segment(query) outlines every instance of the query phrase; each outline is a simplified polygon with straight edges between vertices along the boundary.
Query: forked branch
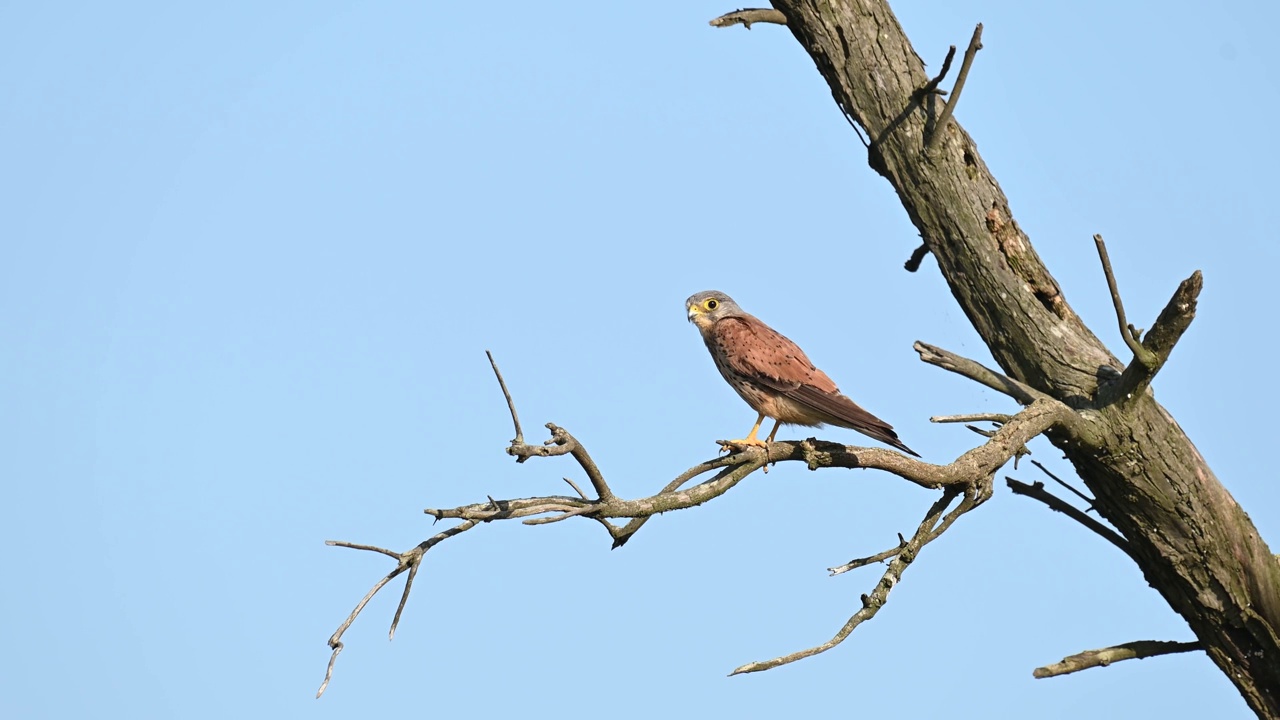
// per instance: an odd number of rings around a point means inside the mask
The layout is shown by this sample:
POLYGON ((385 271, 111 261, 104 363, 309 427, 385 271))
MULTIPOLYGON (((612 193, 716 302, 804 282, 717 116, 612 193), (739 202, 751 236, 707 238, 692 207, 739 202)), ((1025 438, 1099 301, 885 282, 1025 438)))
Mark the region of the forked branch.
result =
POLYGON ((373 596, 394 578, 407 571, 409 575, 390 630, 393 636, 424 554, 441 541, 491 521, 518 519, 533 526, 577 518, 589 518, 606 528, 615 549, 625 543, 655 514, 697 506, 722 495, 755 471, 778 462, 803 462, 811 470, 822 468, 882 469, 925 488, 943 489, 942 498, 932 506, 913 536, 889 551, 830 570, 833 575, 876 561, 893 558, 877 586, 863 598, 863 606, 832 639, 821 646, 736 669, 734 674, 762 670, 825 651, 842 641, 857 625, 874 616, 919 550, 942 534, 959 517, 990 497, 993 473, 1023 450, 1026 442, 1052 427, 1071 423, 1074 413, 1067 406, 978 364, 935 347, 917 343, 923 359, 1003 390, 1029 405, 1015 415, 983 415, 982 419, 998 419, 1002 424, 985 443, 945 465, 935 465, 886 449, 858 447, 818 440, 782 441, 747 448, 700 463, 674 478, 654 496, 623 500, 613 493, 601 471, 580 441, 563 428, 548 422, 551 438, 539 446, 524 442, 512 397, 491 355, 490 360, 512 416, 517 435, 505 451, 521 462, 535 457, 572 456, 594 487, 596 498, 591 498, 570 479, 565 479, 578 493, 501 500, 488 497, 485 501, 446 509, 425 509, 433 518, 461 521, 403 554, 374 546, 334 541, 328 544, 381 553, 398 560, 395 568, 377 582, 330 638, 331 656, 318 696, 325 691, 342 644, 341 638, 373 596), (689 487, 684 486, 708 473, 712 476, 689 487), (629 520, 624 526, 612 523, 615 518, 629 520), (948 512, 957 496, 963 499, 948 512))
POLYGON ((1194 319, 1198 296, 1203 286, 1203 279, 1199 269, 1181 283, 1144 340, 1143 331, 1128 322, 1104 240, 1100 234, 1095 234, 1094 239, 1113 304, 1121 337, 1134 355, 1119 378, 1110 385, 1100 389, 1101 403, 1126 402, 1141 395, 1167 360, 1173 348, 1194 319))
POLYGON ((956 45, 950 45, 941 68, 938 74, 931 79, 926 85, 917 90, 914 97, 917 101, 921 101, 927 96, 931 94, 946 94, 946 92, 938 89, 939 85, 949 72, 957 50, 956 45))
MULTIPOLYGON (((849 619, 831 639, 819 645, 768 660, 749 663, 735 669, 731 675, 764 671, 822 653, 841 643, 862 623, 874 617, 887 601, 890 591, 896 586, 905 570, 916 558, 923 547, 939 537, 962 515, 972 510, 989 498, 992 491, 991 477, 962 489, 948 486, 940 499, 931 506, 912 537, 893 549, 872 558, 885 559, 879 556, 892 555, 892 560, 871 592, 861 596, 862 607, 849 619), (957 496, 963 494, 963 499, 951 512, 944 514, 957 496)), ((871 558, 861 558, 846 565, 854 566, 866 565, 871 558)), ((830 569, 833 575, 844 572, 843 567, 830 569)))
POLYGON ((1007 485, 1014 494, 1029 497, 1043 503, 1051 509, 1066 515, 1113 544, 1131 558, 1135 557, 1128 541, 1120 534, 1048 491, 1041 481, 1030 484, 1024 483, 1006 476, 1007 485))
POLYGON ((411 589, 413 580, 426 552, 442 541, 470 529, 477 524, 473 521, 467 521, 441 532, 403 553, 399 553, 375 546, 339 541, 326 541, 328 545, 381 553, 397 560, 397 566, 373 585, 348 616, 331 636, 328 642, 331 652, 324 679, 315 697, 322 696, 331 679, 336 659, 344 647, 341 638, 371 599, 392 580, 407 570, 409 574, 390 627, 389 637, 393 638, 411 589))

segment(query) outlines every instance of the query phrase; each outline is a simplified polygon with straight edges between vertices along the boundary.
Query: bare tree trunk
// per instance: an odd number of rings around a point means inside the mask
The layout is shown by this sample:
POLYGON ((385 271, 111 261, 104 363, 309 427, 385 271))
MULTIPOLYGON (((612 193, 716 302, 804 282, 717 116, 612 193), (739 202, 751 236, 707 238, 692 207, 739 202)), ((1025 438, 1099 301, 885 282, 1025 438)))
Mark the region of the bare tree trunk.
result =
POLYGON ((1075 315, 1011 213, 1007 199, 962 127, 944 116, 945 99, 922 89, 931 81, 885 0, 778 0, 773 3, 830 86, 837 104, 870 137, 869 164, 891 183, 955 297, 1005 373, 1071 406, 1084 421, 1049 431, 1050 440, 1065 453, 1096 498, 1095 508, 1123 534, 1147 580, 1188 623, 1203 647, 1260 717, 1280 718, 1280 565, 1245 513, 1223 487, 1177 423, 1152 397, 1147 386, 1193 317, 1201 280, 1198 272, 1182 284, 1144 341, 1136 331, 1125 337, 1135 356, 1126 368, 1075 315), (929 142, 939 119, 937 143, 929 142))

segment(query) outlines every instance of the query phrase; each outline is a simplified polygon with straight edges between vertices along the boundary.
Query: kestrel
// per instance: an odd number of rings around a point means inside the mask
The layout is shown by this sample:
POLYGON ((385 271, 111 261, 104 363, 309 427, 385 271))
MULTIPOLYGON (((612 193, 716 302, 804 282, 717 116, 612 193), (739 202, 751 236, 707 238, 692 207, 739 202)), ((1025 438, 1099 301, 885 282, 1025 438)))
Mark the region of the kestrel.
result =
POLYGON ((732 441, 736 445, 762 445, 773 440, 781 423, 820 427, 826 423, 854 430, 915 456, 920 456, 900 441, 892 426, 866 411, 840 392, 835 383, 821 370, 816 367, 796 344, 755 317, 743 311, 733 299, 719 291, 703 291, 686 300, 687 318, 696 325, 719 371, 730 386, 760 415, 746 439, 732 441), (756 438, 765 417, 775 418, 775 426, 765 442, 756 438))

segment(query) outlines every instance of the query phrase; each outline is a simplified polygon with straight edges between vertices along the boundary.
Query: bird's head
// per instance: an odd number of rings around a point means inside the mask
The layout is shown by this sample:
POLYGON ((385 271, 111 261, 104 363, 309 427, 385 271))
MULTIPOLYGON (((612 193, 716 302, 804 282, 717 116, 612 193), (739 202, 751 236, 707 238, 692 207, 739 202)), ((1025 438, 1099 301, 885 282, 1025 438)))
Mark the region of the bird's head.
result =
POLYGON ((744 314, 741 309, 731 297, 719 291, 702 291, 686 299, 686 307, 688 320, 698 326, 700 330, 706 330, 721 318, 744 314))

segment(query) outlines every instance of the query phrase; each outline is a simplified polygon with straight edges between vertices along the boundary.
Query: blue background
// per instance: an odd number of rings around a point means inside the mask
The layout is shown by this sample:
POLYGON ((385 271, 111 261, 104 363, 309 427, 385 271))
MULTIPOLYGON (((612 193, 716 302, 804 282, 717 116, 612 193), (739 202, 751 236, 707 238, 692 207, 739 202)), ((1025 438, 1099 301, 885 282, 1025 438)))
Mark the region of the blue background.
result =
MULTIPOLYGON (((885 548, 914 526, 936 495, 881 473, 773 468, 706 506, 657 518, 618 552, 593 522, 484 525, 430 553, 394 643, 385 642, 400 583, 375 599, 351 631, 327 695, 315 701, 332 631, 390 561, 322 544, 335 538, 405 549, 435 532, 421 508, 566 491, 562 476, 582 477, 568 458, 515 465, 504 453, 512 427, 483 351, 496 353, 531 439, 551 420, 581 438, 622 496, 644 496, 748 429, 754 415, 718 377, 681 305, 691 292, 716 287, 797 341, 844 389, 932 461, 947 462, 977 441, 961 427, 929 425, 930 414, 1012 411, 1007 398, 917 361, 916 338, 990 362, 929 259, 915 276, 900 269, 918 238, 890 187, 874 173, 808 57, 783 27, 713 30, 706 21, 736 5, 702 2, 651 4, 232 2, 198 7, 167 3, 6 3, 0 14, 0 475, 3 479, 0 711, 5 717, 376 717, 390 714, 731 717, 1249 717, 1247 706, 1203 654, 1175 655, 1036 682, 1030 670, 1071 653, 1137 639, 1191 639, 1190 632, 1120 553, 1079 526, 1005 490, 919 556, 881 614, 828 654, 763 674, 726 678, 730 669, 827 640, 880 576, 875 567, 829 579, 824 568, 885 548)), ((1090 236, 1105 234, 1132 322, 1148 327, 1180 280, 1199 267, 1206 277, 1199 315, 1154 388, 1267 538, 1280 537, 1280 492, 1266 463, 1277 391, 1267 379, 1276 345, 1268 298, 1276 280, 1275 3, 1166 3, 1157 16, 1138 3, 897 2, 894 9, 930 70, 982 20, 985 40, 957 112, 1076 311, 1124 358, 1090 236)), ((1034 457, 1069 475, 1056 450, 1038 439, 1034 457)), ((834 428, 820 436, 860 444, 862 436, 834 428)), ((1025 464, 1013 476, 1043 479, 1025 464)))

